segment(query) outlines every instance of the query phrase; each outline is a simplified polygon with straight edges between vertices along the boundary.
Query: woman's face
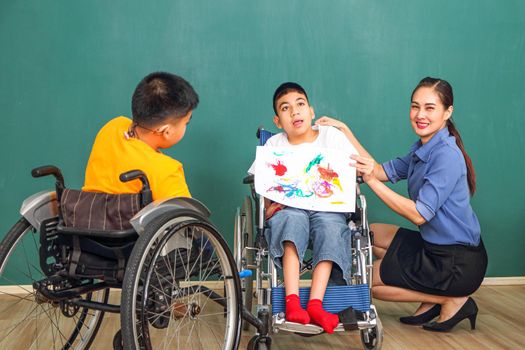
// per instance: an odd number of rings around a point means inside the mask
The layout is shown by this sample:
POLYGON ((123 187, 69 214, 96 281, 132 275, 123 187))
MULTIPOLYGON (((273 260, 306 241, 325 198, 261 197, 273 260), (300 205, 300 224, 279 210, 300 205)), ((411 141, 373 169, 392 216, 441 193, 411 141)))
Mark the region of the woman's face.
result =
POLYGON ((421 87, 414 93, 411 104, 410 111, 410 118, 411 124, 415 132, 420 138, 422 143, 424 144, 430 140, 437 132, 446 126, 446 122, 452 116, 453 107, 451 106, 445 109, 437 92, 431 87, 421 87))

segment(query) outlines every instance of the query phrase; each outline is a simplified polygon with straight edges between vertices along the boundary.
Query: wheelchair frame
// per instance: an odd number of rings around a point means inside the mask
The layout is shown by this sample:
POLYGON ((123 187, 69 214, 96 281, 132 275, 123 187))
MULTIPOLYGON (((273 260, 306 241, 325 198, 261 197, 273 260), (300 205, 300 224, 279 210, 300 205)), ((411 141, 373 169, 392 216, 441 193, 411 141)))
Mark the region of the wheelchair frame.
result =
MULTIPOLYGON (((265 223, 265 212, 264 197, 257 194, 254 188, 253 175, 244 178, 243 183, 250 185, 252 199, 248 198, 244 201, 243 208, 237 211, 235 219, 235 241, 234 254, 239 271, 254 270, 255 280, 255 291, 253 295, 257 297, 256 314, 252 314, 250 308, 252 295, 244 293, 243 298, 244 305, 242 315, 244 320, 255 327, 256 331, 248 345, 248 349, 269 349, 271 345, 271 332, 287 331, 298 334, 311 336, 323 333, 323 329, 317 325, 309 324, 305 325, 286 321, 283 312, 271 316, 272 302, 272 289, 282 285, 278 280, 278 271, 269 255, 269 251, 264 237, 265 223), (251 204, 246 210, 246 202, 252 200, 255 205, 255 225, 246 225, 254 218, 251 204), (255 227, 255 238, 250 241, 249 237, 253 236, 253 227, 255 227), (254 257, 249 256, 254 253, 254 257)), ((358 225, 351 228, 353 232, 352 263, 352 285, 366 285, 368 296, 371 302, 371 287, 373 267, 372 256, 373 233, 369 229, 366 198, 360 191, 359 182, 356 187, 356 212, 352 217, 358 225)), ((339 324, 335 331, 339 332, 348 329, 359 330, 364 349, 380 349, 382 345, 383 332, 381 323, 374 305, 370 303, 369 309, 363 312, 359 318, 352 318, 352 325, 339 324)), ((262 145, 272 134, 259 127, 257 135, 262 145)), ((311 263, 308 261, 302 264, 301 275, 312 269, 311 263)), ((243 291, 252 283, 253 277, 249 277, 242 281, 243 291)), ((327 288, 326 300, 329 292, 327 288)), ((248 329, 247 324, 243 329, 248 329)))
MULTIPOLYGON (((0 277, 3 281, 14 282, 8 277, 4 277, 5 268, 20 245, 31 232, 40 264, 28 262, 28 268, 40 273, 32 278, 33 284, 24 288, 24 297, 16 299, 33 305, 32 310, 40 310, 51 319, 51 324, 53 343, 58 339, 58 349, 89 349, 101 324, 105 312, 120 313, 122 330, 115 335, 113 345, 115 349, 152 349, 149 327, 172 330, 171 324, 189 321, 198 334, 199 321, 206 322, 205 316, 224 323, 223 349, 236 349, 239 345, 241 312, 240 281, 233 257, 224 239, 208 219, 210 212, 201 202, 190 198, 175 198, 149 203, 147 180, 141 171, 133 171, 122 175, 127 181, 144 176, 142 194, 146 196, 145 206, 130 220, 136 240, 122 281, 106 281, 94 278, 77 278, 65 274, 58 246, 48 247, 46 241, 65 235, 89 235, 89 231, 82 233, 62 233, 55 228, 60 220, 59 201, 64 182, 59 169, 50 165, 34 169, 32 173, 34 177, 53 175, 57 178, 56 191, 41 191, 25 199, 20 210, 22 218, 7 234, 0 247, 0 277), (109 302, 110 288, 122 288, 121 305, 114 305, 109 302), (175 318, 175 300, 188 300, 184 310, 175 318), (72 319, 73 328, 60 331, 61 317, 72 319), (222 310, 222 317, 210 313, 209 299, 222 310), (206 285, 206 280, 212 285, 222 286, 219 293, 206 285), (193 250, 191 244, 198 240, 201 245, 193 250), (180 254, 185 249, 186 256, 180 254), (179 278, 180 271, 185 275, 179 278), (87 329, 84 334, 82 327, 87 329)), ((0 344, 19 345, 20 338, 11 340, 14 330, 25 325, 22 320, 6 331, 6 337, 0 337, 0 344)), ((192 343, 180 344, 180 339, 168 339, 179 347, 186 348, 192 343)), ((38 340, 31 340, 31 346, 39 349, 38 340)), ((14 297, 13 293, 0 292, 0 296, 14 297)), ((130 232, 114 232, 125 238, 130 232)))

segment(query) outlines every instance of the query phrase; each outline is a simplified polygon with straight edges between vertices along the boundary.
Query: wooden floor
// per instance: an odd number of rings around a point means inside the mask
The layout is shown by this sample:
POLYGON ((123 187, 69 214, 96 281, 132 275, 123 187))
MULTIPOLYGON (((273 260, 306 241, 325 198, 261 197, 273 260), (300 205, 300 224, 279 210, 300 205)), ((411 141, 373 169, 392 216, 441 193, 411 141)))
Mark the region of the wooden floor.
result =
MULTIPOLYGON (((436 350, 449 349, 525 349, 525 286, 483 286, 473 295, 480 309, 475 330, 471 332, 468 320, 461 322, 451 333, 435 333, 426 331, 419 327, 403 325, 397 320, 400 316, 412 314, 417 304, 405 303, 394 303, 374 301, 384 328, 383 350, 395 349, 407 350, 412 349, 436 350)), ((272 350, 278 350, 353 349, 362 349, 358 332, 348 332, 331 335, 323 335, 307 338, 281 332, 272 336, 272 350)), ((105 318, 92 349, 112 349, 111 343, 113 335, 118 329, 118 315, 109 315, 105 318)), ((243 331, 240 349, 245 349, 252 333, 243 331)), ((201 349, 208 349, 205 345, 201 349)))

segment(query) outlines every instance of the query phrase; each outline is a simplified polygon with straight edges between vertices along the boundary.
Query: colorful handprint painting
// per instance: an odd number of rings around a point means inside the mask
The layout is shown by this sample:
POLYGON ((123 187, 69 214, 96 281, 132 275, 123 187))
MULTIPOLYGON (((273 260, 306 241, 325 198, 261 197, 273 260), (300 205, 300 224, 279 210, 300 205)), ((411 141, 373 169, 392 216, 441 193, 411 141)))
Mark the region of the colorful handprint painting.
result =
POLYGON ((339 150, 310 147, 257 147, 257 152, 255 166, 255 189, 257 193, 271 200, 289 206, 304 209, 320 211, 345 212, 351 212, 355 211, 356 172, 354 167, 350 166, 350 155, 339 150))

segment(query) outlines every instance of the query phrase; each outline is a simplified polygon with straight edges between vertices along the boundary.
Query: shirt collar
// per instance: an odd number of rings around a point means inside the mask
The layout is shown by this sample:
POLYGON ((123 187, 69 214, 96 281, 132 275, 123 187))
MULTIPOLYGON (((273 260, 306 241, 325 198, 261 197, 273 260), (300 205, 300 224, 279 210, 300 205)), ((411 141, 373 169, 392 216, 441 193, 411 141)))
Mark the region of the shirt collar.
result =
POLYGON ((413 144, 411 151, 421 160, 425 162, 429 162, 428 161, 432 152, 435 147, 440 141, 449 137, 450 135, 448 127, 444 127, 444 128, 437 132, 427 143, 423 145, 420 140, 413 144))

